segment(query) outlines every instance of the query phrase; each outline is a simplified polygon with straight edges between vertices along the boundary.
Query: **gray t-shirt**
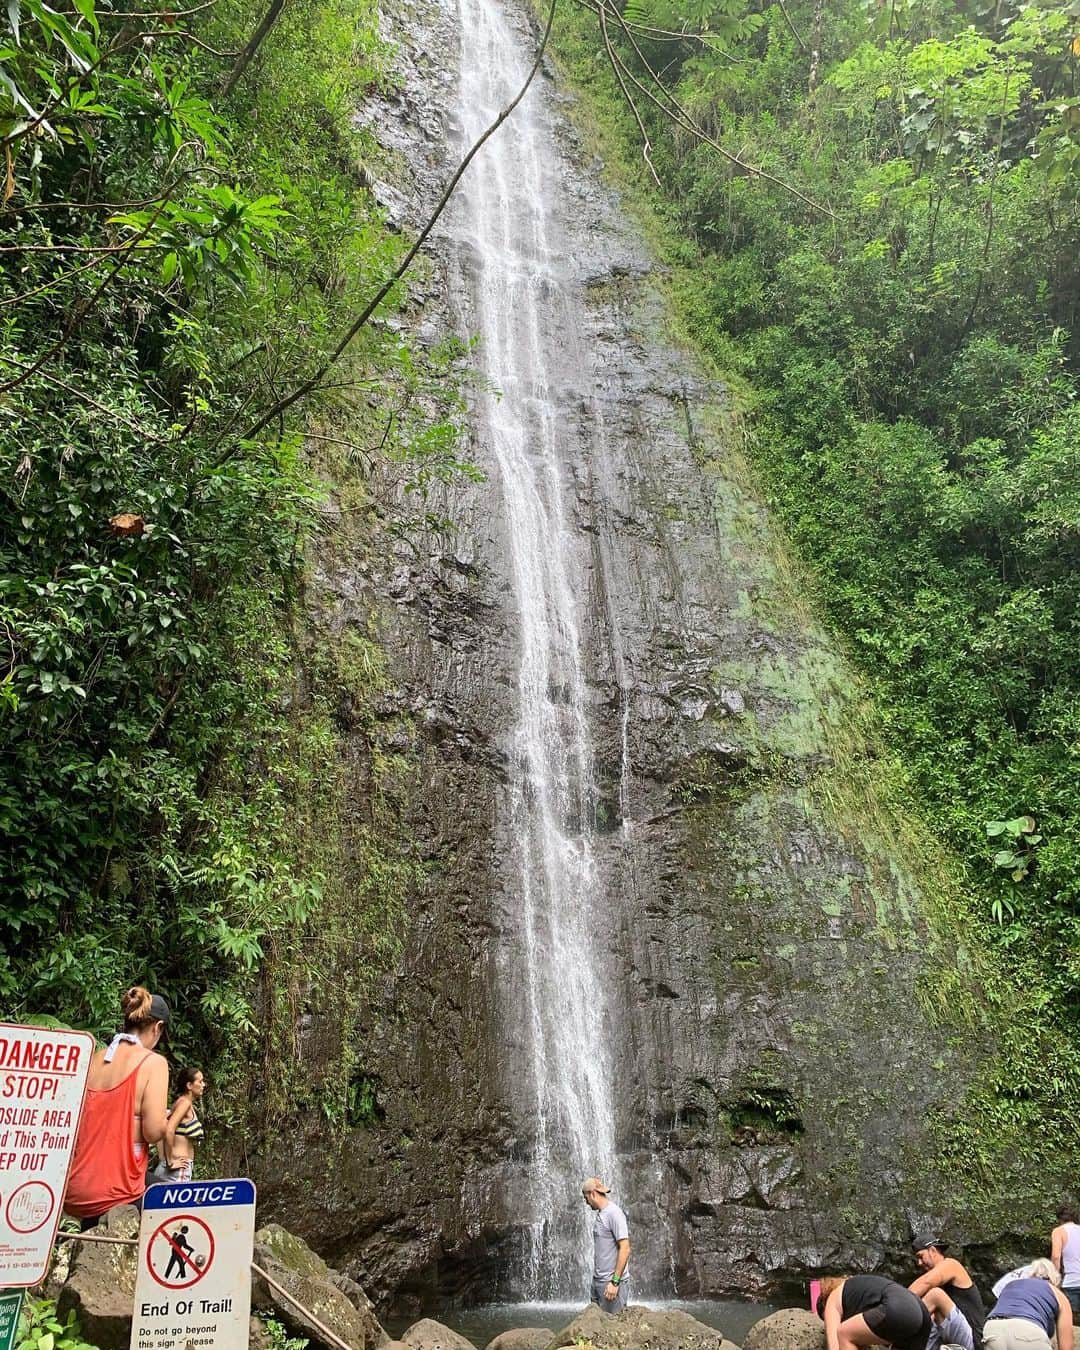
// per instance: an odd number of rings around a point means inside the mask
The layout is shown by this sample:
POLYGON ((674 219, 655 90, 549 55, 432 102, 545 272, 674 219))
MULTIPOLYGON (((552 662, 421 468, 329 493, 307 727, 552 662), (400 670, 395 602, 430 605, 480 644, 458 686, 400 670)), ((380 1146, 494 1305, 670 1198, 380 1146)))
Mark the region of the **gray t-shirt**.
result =
POLYGON ((593 1277, 597 1280, 608 1280, 614 1272, 617 1255, 617 1242, 628 1238, 628 1227, 625 1215, 619 1206, 610 1200, 607 1205, 595 1213, 593 1225, 594 1255, 594 1268, 593 1277))

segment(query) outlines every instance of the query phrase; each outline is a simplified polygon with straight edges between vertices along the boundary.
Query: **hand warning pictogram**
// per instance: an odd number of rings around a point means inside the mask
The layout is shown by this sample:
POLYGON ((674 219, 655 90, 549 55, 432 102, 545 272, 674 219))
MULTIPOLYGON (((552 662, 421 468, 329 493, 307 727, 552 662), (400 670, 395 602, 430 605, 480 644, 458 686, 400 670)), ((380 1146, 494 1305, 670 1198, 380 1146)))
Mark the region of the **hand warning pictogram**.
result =
POLYGON ((55 1208, 55 1194, 48 1184, 38 1179, 23 1184, 14 1191, 7 1204, 6 1215, 8 1225, 15 1233, 26 1234, 38 1231, 49 1219, 55 1208))
POLYGON ((193 1215, 179 1215, 168 1219, 155 1230, 147 1246, 146 1257, 149 1272, 157 1283, 169 1289, 183 1289, 194 1285, 208 1273, 213 1263, 215 1244, 213 1234, 205 1222, 193 1215))

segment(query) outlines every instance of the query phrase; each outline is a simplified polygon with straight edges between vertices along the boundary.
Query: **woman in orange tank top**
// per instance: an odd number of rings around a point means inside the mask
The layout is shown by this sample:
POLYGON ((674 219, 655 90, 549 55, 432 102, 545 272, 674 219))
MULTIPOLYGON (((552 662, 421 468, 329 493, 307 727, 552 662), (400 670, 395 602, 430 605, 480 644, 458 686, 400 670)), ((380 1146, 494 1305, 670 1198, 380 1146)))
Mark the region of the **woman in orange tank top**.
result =
POLYGON ((155 1051, 171 1014, 166 1000, 138 986, 129 989, 122 998, 123 1028, 105 1049, 97 1051, 90 1065, 88 1086, 64 1202, 64 1212, 88 1222, 96 1219, 117 1205, 141 1203, 145 1182, 148 1145, 162 1140, 167 1122, 168 1076, 167 1060, 155 1051))

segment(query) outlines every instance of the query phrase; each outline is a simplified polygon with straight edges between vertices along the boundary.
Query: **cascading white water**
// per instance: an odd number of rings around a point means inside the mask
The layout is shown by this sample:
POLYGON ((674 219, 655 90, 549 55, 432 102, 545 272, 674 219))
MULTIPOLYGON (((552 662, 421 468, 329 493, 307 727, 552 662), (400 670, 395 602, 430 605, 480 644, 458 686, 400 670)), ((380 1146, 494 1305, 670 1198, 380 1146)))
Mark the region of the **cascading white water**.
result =
MULTIPOLYGON (((605 983, 595 957, 603 898, 595 855, 595 795, 574 545, 567 509, 563 462, 577 444, 567 408, 559 404, 557 372, 573 369, 575 316, 560 284, 559 230, 551 213, 560 193, 550 128, 537 112, 538 90, 534 88, 469 169, 453 230, 467 247, 473 300, 472 325, 482 335, 478 359, 487 388, 475 410, 478 437, 496 469, 511 557, 520 651, 509 791, 514 858, 503 860, 521 938, 505 980, 524 1026, 516 1030, 536 1092, 523 1222, 532 1236, 521 1291, 536 1299, 580 1291, 587 1246, 578 1183, 583 1175, 616 1170, 610 1048, 605 1046, 605 983)), ((471 144, 521 86, 532 60, 531 46, 495 0, 461 0, 462 60, 459 113, 464 144, 471 144)))

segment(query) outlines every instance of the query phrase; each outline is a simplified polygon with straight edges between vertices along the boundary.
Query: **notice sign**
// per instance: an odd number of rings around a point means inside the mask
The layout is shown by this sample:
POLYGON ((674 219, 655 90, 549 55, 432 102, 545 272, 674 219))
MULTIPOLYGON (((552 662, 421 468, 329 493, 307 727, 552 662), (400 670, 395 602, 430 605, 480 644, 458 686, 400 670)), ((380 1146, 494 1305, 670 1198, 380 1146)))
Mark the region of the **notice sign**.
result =
POLYGON ((145 1193, 139 1241, 139 1251, 130 1350, 192 1350, 196 1347, 213 1347, 217 1350, 248 1350, 251 1272, 255 1219, 255 1186, 249 1179, 154 1184, 145 1193))
POLYGON ((45 1276, 61 1213, 61 1207, 77 1133, 94 1042, 88 1033, 0 1023, 0 1287, 32 1286, 45 1276))

